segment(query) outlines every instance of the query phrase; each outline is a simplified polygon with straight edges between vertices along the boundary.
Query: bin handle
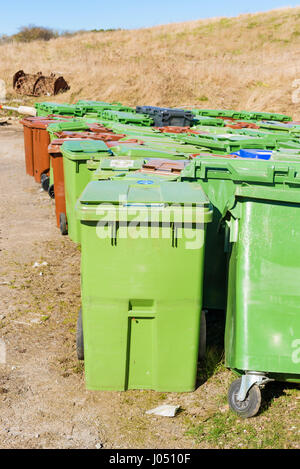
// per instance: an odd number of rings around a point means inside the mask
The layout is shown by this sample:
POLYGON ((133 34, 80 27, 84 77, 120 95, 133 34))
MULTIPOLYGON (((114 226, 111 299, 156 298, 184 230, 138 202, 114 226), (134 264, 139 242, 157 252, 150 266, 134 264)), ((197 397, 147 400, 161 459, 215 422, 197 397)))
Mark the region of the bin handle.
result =
POLYGON ((117 244, 117 222, 112 221, 111 223, 110 221, 111 227, 111 244, 112 246, 116 246, 117 244))
POLYGON ((172 234, 172 246, 173 248, 177 248, 178 244, 178 228, 177 226, 173 221, 171 226, 172 234))

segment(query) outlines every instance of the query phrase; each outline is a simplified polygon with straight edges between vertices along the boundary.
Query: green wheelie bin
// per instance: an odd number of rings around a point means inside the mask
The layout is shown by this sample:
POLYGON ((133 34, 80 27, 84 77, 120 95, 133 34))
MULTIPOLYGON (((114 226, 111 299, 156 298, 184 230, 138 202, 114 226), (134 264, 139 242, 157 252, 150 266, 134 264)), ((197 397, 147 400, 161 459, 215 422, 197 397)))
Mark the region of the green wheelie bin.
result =
POLYGON ((80 243, 80 224, 75 215, 75 205, 78 198, 90 180, 92 173, 87 166, 87 161, 91 159, 98 160, 112 156, 111 152, 103 141, 88 140, 82 141, 70 140, 64 142, 61 148, 63 159, 65 189, 66 205, 66 209, 68 228, 68 234, 71 240, 76 243, 80 243))
POLYGON ((300 270, 300 164, 295 162, 262 162, 252 165, 247 164, 247 173, 233 161, 234 174, 230 175, 235 181, 234 197, 228 202, 226 218, 229 229, 229 262, 228 293, 225 340, 225 354, 226 366, 242 376, 231 384, 228 395, 230 407, 241 417, 252 417, 258 413, 261 402, 261 388, 270 381, 276 380, 281 381, 300 382, 300 292, 299 288, 300 270))
POLYGON ((150 177, 137 180, 91 181, 77 202, 77 215, 81 222, 82 251, 81 264, 82 288, 82 323, 79 315, 78 325, 83 324, 83 337, 86 385, 89 390, 105 390, 150 389, 158 391, 182 392, 195 390, 202 304, 202 283, 206 226, 211 220, 212 212, 210 203, 199 185, 177 182, 165 182, 150 177))
POLYGON ((203 158, 195 161, 183 171, 197 178, 208 195, 218 213, 219 225, 222 219, 226 226, 225 247, 228 257, 228 285, 225 340, 225 357, 226 365, 240 376, 230 387, 228 397, 231 408, 242 417, 250 417, 256 415, 260 407, 261 399, 260 388, 272 380, 300 382, 300 291, 298 285, 300 273, 300 162, 285 160, 280 161, 248 159, 203 158))
POLYGON ((207 237, 205 251, 204 284, 203 302, 204 308, 211 310, 226 310, 227 292, 227 255, 224 248, 226 236, 226 232, 221 223, 222 216, 228 200, 234 191, 234 182, 223 179, 224 173, 224 169, 234 158, 221 158, 206 155, 192 160, 189 165, 185 167, 181 173, 180 180, 199 183, 213 205, 213 219, 207 229, 207 237))

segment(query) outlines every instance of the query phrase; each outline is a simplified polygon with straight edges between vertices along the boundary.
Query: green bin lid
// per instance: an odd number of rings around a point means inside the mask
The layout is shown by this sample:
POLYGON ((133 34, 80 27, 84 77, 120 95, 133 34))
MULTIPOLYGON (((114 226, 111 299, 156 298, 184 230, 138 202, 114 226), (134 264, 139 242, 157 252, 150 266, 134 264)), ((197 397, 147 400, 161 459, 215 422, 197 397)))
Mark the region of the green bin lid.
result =
POLYGON ((98 156, 102 156, 103 153, 112 154, 111 150, 107 146, 104 141, 98 140, 87 140, 82 141, 76 140, 69 139, 71 140, 66 140, 63 144, 61 148, 62 154, 70 159, 78 160, 82 159, 87 160, 95 158, 98 156))
MULTIPOLYGON (((287 184, 300 186, 300 162, 282 161, 263 160, 242 158, 233 159, 209 157, 210 158, 202 157, 204 158, 194 159, 181 173, 181 179, 187 178, 190 180, 196 179, 203 180, 215 179, 226 180, 231 180, 237 183, 259 183, 272 185, 279 184, 287 184)), ((299 203, 300 201, 300 191, 299 193, 299 203)))
POLYGON ((210 207, 210 203, 200 185, 194 184, 187 182, 181 182, 169 183, 147 175, 147 178, 143 177, 139 180, 130 181, 130 180, 105 181, 101 182, 93 181, 87 185, 80 198, 80 204, 99 204, 103 202, 115 204, 123 204, 120 200, 120 194, 126 195, 126 203, 150 203, 177 204, 182 205, 186 204, 193 205, 198 205, 210 207))
POLYGON ((299 151, 298 151, 294 149, 289 149, 283 148, 285 149, 280 149, 277 151, 273 151, 271 157, 272 160, 279 161, 283 161, 281 160, 288 161, 296 161, 300 162, 300 148, 299 151))
POLYGON ((136 181, 140 181, 140 185, 142 182, 142 180, 147 180, 152 179, 150 180, 156 183, 163 181, 178 181, 181 175, 177 174, 173 174, 169 173, 156 175, 157 174, 153 174, 145 173, 138 171, 134 171, 136 172, 125 172, 121 173, 121 172, 115 176, 110 177, 114 180, 117 178, 122 178, 131 181, 135 180, 136 181))
MULTIPOLYGON (((96 180, 111 179, 117 175, 117 176, 121 175, 124 176, 129 173, 139 170, 143 165, 147 161, 143 159, 122 159, 113 157, 115 158, 105 158, 98 162, 94 161, 94 163, 98 163, 98 165, 92 176, 92 180, 96 180)), ((89 167, 92 168, 91 162, 89 167)))
POLYGON ((171 158, 173 157, 184 158, 187 156, 183 152, 179 153, 175 149, 174 152, 165 150, 155 149, 148 147, 139 145, 133 146, 129 146, 122 144, 124 145, 119 145, 112 148, 112 152, 116 155, 121 156, 127 156, 133 158, 137 157, 142 158, 171 158))
POLYGON ((85 122, 81 120, 71 120, 64 122, 54 123, 48 126, 48 131, 52 133, 56 132, 67 131, 79 131, 88 130, 89 128, 86 122, 85 122))
POLYGON ((105 158, 100 162, 99 166, 99 170, 117 170, 115 171, 124 170, 137 170, 141 168, 145 162, 145 160, 143 159, 132 159, 110 158, 105 158))
MULTIPOLYGON (((232 191, 232 195, 227 202, 227 206, 233 206, 235 197, 245 197, 266 200, 270 200, 300 204, 300 162, 292 161, 280 161, 249 159, 244 158, 236 159, 208 158, 195 159, 181 172, 181 181, 187 180, 191 181, 196 180, 207 181, 215 179, 222 181, 232 181, 236 187, 232 191)), ((219 195, 216 194, 216 201, 219 195)))
POLYGON ((200 223, 212 221, 212 208, 210 203, 200 185, 183 182, 166 182, 149 177, 146 179, 141 179, 132 181, 123 179, 110 181, 92 181, 86 187, 77 203, 76 210, 77 217, 82 220, 101 220, 104 216, 99 209, 99 205, 103 204, 104 211, 108 210, 112 218, 115 217, 113 221, 117 221, 122 212, 122 221, 137 220, 137 216, 140 221, 149 221, 153 215, 153 211, 148 208, 155 210, 155 221, 163 221, 163 214, 166 210, 170 215, 170 221, 178 221, 176 215, 180 209, 180 214, 184 214, 184 222, 195 222, 200 223), (113 204, 117 209, 116 211, 112 206, 113 204))

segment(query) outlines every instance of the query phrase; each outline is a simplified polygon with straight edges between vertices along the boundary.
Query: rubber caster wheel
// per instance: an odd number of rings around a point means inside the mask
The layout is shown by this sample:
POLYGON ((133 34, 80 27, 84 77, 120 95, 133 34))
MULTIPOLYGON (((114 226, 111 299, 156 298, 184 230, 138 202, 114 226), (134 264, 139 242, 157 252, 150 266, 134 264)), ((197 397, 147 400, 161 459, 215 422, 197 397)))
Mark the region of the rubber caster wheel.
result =
POLYGON ((258 412, 260 408, 261 404, 261 393, 260 389, 258 385, 254 384, 248 392, 245 400, 240 402, 237 398, 241 385, 242 380, 243 379, 239 378, 232 383, 229 389, 228 394, 228 400, 230 408, 239 416, 243 418, 250 418, 255 416, 258 412))
POLYGON ((205 359, 206 355, 206 345, 207 341, 206 324, 206 312, 204 309, 201 314, 200 329, 199 349, 198 355, 198 359, 201 360, 205 359))
POLYGON ((49 186, 49 178, 46 174, 42 174, 41 177, 41 185, 44 191, 48 192, 49 186))
POLYGON ((50 185, 48 189, 48 193, 51 199, 54 199, 55 197, 54 189, 54 185, 52 185, 54 184, 50 185))
POLYGON ((77 356, 78 360, 84 360, 84 348, 83 335, 82 316, 82 309, 80 308, 77 321, 76 343, 76 348, 77 356))
POLYGON ((60 216, 60 230, 62 235, 66 235, 68 232, 67 226, 67 222, 66 215, 63 213, 61 213, 60 216))

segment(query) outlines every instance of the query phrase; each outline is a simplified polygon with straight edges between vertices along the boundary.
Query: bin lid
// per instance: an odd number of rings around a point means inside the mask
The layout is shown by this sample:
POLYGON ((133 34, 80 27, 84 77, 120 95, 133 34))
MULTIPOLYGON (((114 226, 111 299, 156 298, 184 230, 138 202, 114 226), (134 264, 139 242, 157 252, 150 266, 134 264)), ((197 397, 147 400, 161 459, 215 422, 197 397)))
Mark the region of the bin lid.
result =
POLYGON ((184 218, 184 222, 199 221, 199 219, 195 220, 195 212, 201 213, 201 222, 210 222, 212 218, 212 208, 208 199, 200 185, 187 182, 167 182, 156 178, 149 177, 131 181, 129 179, 120 179, 109 181, 93 181, 88 184, 79 199, 76 207, 77 217, 82 220, 99 220, 104 217, 99 208, 99 204, 104 204, 102 208, 107 209, 111 208, 110 213, 115 217, 123 211, 122 220, 124 221, 124 210, 128 220, 136 217, 136 211, 139 209, 147 217, 142 220, 148 222, 152 215, 152 207, 156 214, 168 209, 170 213, 175 221, 177 212, 185 207, 184 218), (114 210, 112 206, 118 207, 118 210, 114 210))
POLYGON ((120 194, 126 195, 126 201, 131 203, 138 202, 145 203, 184 204, 200 205, 208 207, 210 204, 208 199, 200 185, 187 182, 170 183, 163 181, 159 178, 146 176, 141 175, 141 179, 132 181, 128 180, 112 181, 107 181, 101 182, 93 181, 87 185, 80 198, 81 204, 98 204, 102 202, 106 202, 114 204, 120 204, 120 194))
POLYGON ((85 122, 81 120, 70 120, 70 119, 64 122, 55 122, 48 126, 48 131, 53 133, 56 132, 60 132, 70 130, 68 131, 73 131, 88 130, 89 128, 88 124, 85 122))
MULTIPOLYGON (((193 159, 189 165, 181 172, 181 180, 187 178, 190 180, 196 179, 203 180, 215 179, 226 180, 230 180, 236 183, 257 183, 269 185, 281 184, 297 186, 300 186, 300 162, 283 161, 263 160, 240 158, 234 159, 208 157, 210 158, 205 158, 193 159)), ((299 193, 299 203, 300 201, 300 191, 299 193)))
POLYGON ((242 158, 252 158, 262 160, 269 160, 271 157, 273 152, 270 149, 270 151, 255 149, 250 149, 244 150, 246 149, 242 149, 232 154, 242 158))
POLYGON ((57 122, 65 122, 64 119, 58 120, 54 118, 49 118, 48 116, 46 117, 40 117, 26 118, 21 121, 25 126, 30 127, 33 129, 48 129, 50 125, 53 125, 53 122, 55 126, 57 122))
POLYGON ((131 172, 119 172, 116 176, 112 176, 111 179, 120 178, 127 179, 125 180, 135 181, 139 184, 143 184, 147 185, 149 184, 158 183, 162 181, 176 181, 179 179, 179 175, 165 172, 166 173, 154 174, 149 174, 149 172, 145 172, 141 169, 131 172), (151 182, 147 182, 150 178, 151 182))
POLYGON ((146 161, 147 160, 141 159, 131 159, 117 158, 113 157, 115 158, 106 158, 102 159, 99 165, 99 170, 107 170, 114 171, 127 170, 131 171, 140 169, 146 161))
POLYGON ((155 172, 160 171, 158 172, 173 173, 180 174, 181 172, 184 168, 190 162, 187 160, 173 160, 156 158, 154 159, 149 159, 143 166, 143 170, 148 171, 155 172))
POLYGON ((91 159, 100 155, 105 152, 111 154, 111 150, 107 146, 102 140, 75 140, 71 139, 65 141, 62 146, 62 152, 64 156, 70 158, 68 159, 81 160, 91 159))
POLYGON ((155 149, 149 147, 138 145, 134 146, 124 145, 120 145, 113 147, 113 154, 120 156, 127 156, 132 158, 136 157, 145 158, 167 158, 176 157, 181 158, 179 157, 185 158, 186 156, 183 151, 181 153, 174 150, 174 152, 165 150, 155 149))
POLYGON ((272 160, 279 161, 296 161, 300 162, 300 150, 298 151, 294 149, 286 149, 280 150, 280 149, 277 151, 273 151, 272 154, 272 160))

